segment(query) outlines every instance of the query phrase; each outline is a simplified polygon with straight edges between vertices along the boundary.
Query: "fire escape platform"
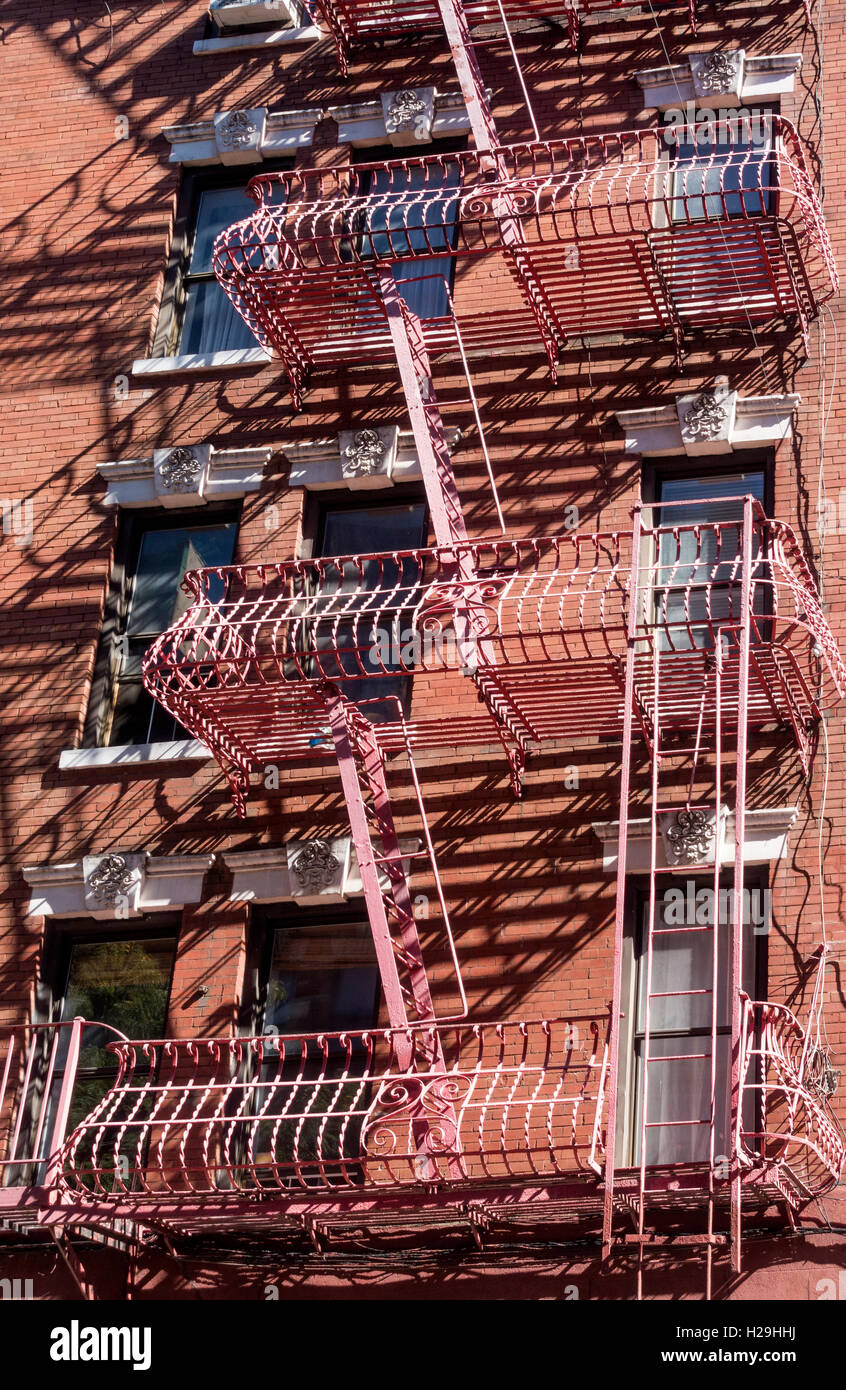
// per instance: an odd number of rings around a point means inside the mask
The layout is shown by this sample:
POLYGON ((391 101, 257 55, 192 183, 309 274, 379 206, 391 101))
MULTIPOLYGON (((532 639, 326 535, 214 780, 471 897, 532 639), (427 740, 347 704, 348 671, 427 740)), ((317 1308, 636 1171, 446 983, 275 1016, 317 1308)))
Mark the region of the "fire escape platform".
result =
POLYGON ((701 127, 689 127, 692 146, 668 145, 666 129, 648 129, 498 148, 488 155, 472 151, 418 156, 380 163, 259 175, 248 185, 258 212, 221 232, 212 257, 216 276, 261 343, 280 354, 297 390, 310 368, 395 360, 379 279, 387 267, 414 298, 430 358, 457 351, 487 354, 550 342, 559 348, 593 334, 671 334, 678 345, 687 331, 708 327, 756 329, 776 319, 806 328, 838 284, 823 212, 810 181, 799 136, 786 120, 773 116, 770 152, 757 150, 734 125, 700 151, 701 127))
MULTIPOLYGON (((156 699, 221 758, 249 772, 269 763, 335 755, 326 717, 326 690, 339 688, 350 700, 396 694, 398 680, 414 677, 409 721, 376 723, 376 738, 385 752, 421 749, 491 744, 504 726, 522 744, 621 734, 633 533, 609 532, 519 541, 470 542, 451 548, 194 571, 184 581, 195 600, 176 625, 157 640, 145 659, 145 682, 156 699)), ((738 706, 740 662, 736 639, 741 581, 737 522, 659 527, 643 532, 639 574, 642 605, 636 630, 635 696, 645 728, 649 723, 655 648, 661 671, 662 728, 682 730, 714 717, 717 694, 713 652, 718 641, 726 642, 719 697, 725 718, 738 706)), ((754 629, 750 657, 749 724, 791 726, 800 742, 820 711, 846 690, 846 671, 819 603, 815 585, 792 531, 781 522, 758 518, 751 578, 754 629)))
MULTIPOLYGON (((552 1226, 596 1233, 604 1199, 603 1164, 606 1139, 609 1015, 601 1013, 544 1020, 420 1025, 355 1033, 112 1042, 116 1076, 100 1103, 73 1128, 50 1164, 53 1179, 45 1180, 40 1107, 62 1025, 37 1025, 0 1036, 4 1075, 0 1108, 12 1139, 1 1151, 0 1212, 13 1229, 85 1227, 106 1232, 129 1220, 167 1236, 306 1233, 319 1245, 334 1235, 391 1235, 422 1228, 517 1232, 552 1226)), ((836 1185, 843 1161, 843 1140, 803 1071, 807 1037, 791 1012, 778 1004, 745 1001, 742 1039, 744 1104, 739 1149, 747 1210, 804 1206, 836 1185)), ((645 1201, 659 1222, 649 1242, 666 1247, 691 1241, 690 1224, 701 1220, 710 1188, 707 1162, 649 1166, 645 1201)), ((615 1171, 615 1201, 622 1212, 637 1216, 639 1169, 622 1166, 615 1171)), ((728 1180, 717 1180, 717 1204, 728 1203, 728 1180)))
MULTIPOLYGON (((309 7, 316 20, 330 30, 335 42, 345 71, 351 49, 410 34, 426 34, 443 30, 443 18, 436 0, 310 0, 309 7)), ((571 5, 562 0, 502 0, 502 8, 488 0, 470 0, 462 6, 472 38, 478 42, 488 37, 503 34, 502 12, 510 29, 517 32, 529 26, 548 33, 558 27, 569 34, 574 45, 580 19, 589 14, 604 15, 635 6, 639 0, 574 0, 571 5)), ((684 9, 693 14, 695 0, 655 0, 655 9, 684 9)))

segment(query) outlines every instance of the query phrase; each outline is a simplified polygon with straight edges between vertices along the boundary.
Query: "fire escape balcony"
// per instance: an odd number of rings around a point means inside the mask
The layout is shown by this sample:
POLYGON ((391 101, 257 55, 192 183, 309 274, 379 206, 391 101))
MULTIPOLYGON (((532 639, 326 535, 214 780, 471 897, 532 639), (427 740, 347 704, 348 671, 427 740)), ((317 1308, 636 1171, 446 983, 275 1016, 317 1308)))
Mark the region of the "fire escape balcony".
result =
MULTIPOLYGON (((444 22, 437 0, 308 0, 308 7, 315 21, 329 30, 335 42, 342 72, 347 73, 351 51, 388 38, 442 31, 444 22)), ((475 43, 501 31, 504 22, 512 31, 527 27, 558 26, 567 29, 575 47, 582 16, 595 13, 601 14, 634 6, 636 0, 540 0, 481 0, 469 0, 460 6, 472 37, 475 43)), ((694 31, 696 0, 656 0, 656 9, 687 9, 694 31)))
MULTIPOLYGON (((0 1042, 0 1206, 10 1219, 99 1224, 127 1220, 182 1233, 286 1228, 286 1222, 352 1218, 357 1228, 407 1222, 418 1204, 427 1223, 439 1210, 468 1221, 480 1213, 504 1220, 519 1207, 525 1221, 597 1219, 601 1206, 607 1114, 609 1014, 543 1020, 431 1024, 396 1030, 180 1040, 113 1040, 105 1045, 114 1058, 115 1077, 93 1109, 71 1126, 67 1116, 77 1113, 75 1062, 85 1030, 102 1028, 84 1021, 1 1031, 0 1042)), ((843 1161, 843 1141, 830 1115, 805 1033, 783 1005, 745 1001, 743 1102, 737 1140, 744 1186, 765 1205, 781 1196, 796 1208, 837 1184, 843 1161)), ((686 1203, 707 1183, 700 1164, 654 1170, 651 1189, 665 1204, 686 1203)))
POLYGON ((816 1046, 787 1006, 768 1002, 755 1002, 744 997, 741 1036, 744 1103, 739 1139, 739 1152, 746 1184, 770 1183, 780 1191, 792 1209, 831 1190, 839 1183, 844 1160, 844 1134, 827 1106, 839 1075, 831 1070, 826 1053, 816 1046))
MULTIPOLYGON (((521 745, 596 735, 619 736, 622 729, 630 593, 633 574, 633 531, 610 531, 536 539, 469 542, 443 549, 241 566, 190 572, 184 582, 194 601, 176 624, 153 644, 144 661, 144 683, 159 702, 214 752, 232 780, 268 764, 332 754, 326 715, 327 691, 335 690, 373 710, 375 737, 385 752, 491 743, 503 729, 521 745), (407 722, 378 712, 380 693, 397 701, 397 686, 412 677, 407 722)), ((724 646, 720 706, 726 721, 737 708, 740 662, 737 639, 743 577, 738 522, 696 523, 643 527, 639 544, 635 700, 644 727, 649 728, 654 648, 661 662, 662 727, 689 728, 715 713, 714 648, 724 646)), ((846 670, 821 607, 816 587, 792 529, 758 511, 752 526, 749 726, 787 725, 803 750, 809 727, 826 705, 846 693, 846 670)))
POLYGON ((749 136, 746 119, 732 120, 715 136, 712 122, 673 132, 654 128, 501 148, 488 155, 470 151, 258 176, 248 186, 258 211, 219 234, 212 261, 219 281, 260 342, 281 355, 297 399, 309 369, 394 359, 383 284, 387 272, 421 321, 424 343, 432 359, 458 350, 487 355, 543 343, 552 364, 558 349, 596 335, 672 335, 679 352, 685 332, 706 328, 754 331, 775 320, 798 326, 802 333, 838 285, 829 237, 798 136, 789 122, 773 115, 761 142, 749 136))

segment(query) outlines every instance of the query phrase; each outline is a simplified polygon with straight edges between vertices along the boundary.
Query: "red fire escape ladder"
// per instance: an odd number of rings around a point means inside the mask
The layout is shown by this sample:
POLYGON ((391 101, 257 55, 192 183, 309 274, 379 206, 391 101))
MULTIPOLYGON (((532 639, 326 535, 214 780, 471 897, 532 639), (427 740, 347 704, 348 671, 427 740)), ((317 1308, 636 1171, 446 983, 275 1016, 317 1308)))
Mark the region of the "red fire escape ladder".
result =
POLYGON ((482 154, 489 152, 498 146, 499 142, 471 37, 464 7, 459 0, 436 0, 455 66, 477 150, 482 154))
POLYGON ((688 597, 683 620, 669 623, 665 600, 638 583, 639 508, 635 520, 629 618, 625 718, 618 849, 614 992, 609 1089, 609 1116, 616 1116, 619 1078, 623 935, 625 930, 627 857, 635 677, 645 675, 638 648, 648 641, 650 678, 646 704, 651 713, 649 894, 644 931, 642 1045, 636 1132, 636 1186, 627 1175, 622 1190, 633 1198, 638 1232, 615 1235, 620 1180, 614 1133, 609 1129, 606 1157, 603 1258, 635 1244, 637 1252, 637 1297, 643 1297, 644 1255, 663 1248, 651 1215, 666 1201, 669 1186, 666 1166, 652 1141, 705 1132, 708 1141, 690 1145, 699 1155, 687 1174, 673 1179, 676 1188, 689 1184, 704 1202, 705 1228, 684 1238, 705 1248, 707 1299, 712 1294, 714 1249, 730 1244, 732 1269, 741 1270, 741 1148, 743 987, 743 852, 745 829, 747 736, 753 590, 753 498, 745 498, 735 583, 739 589, 739 616, 715 626, 708 601, 706 619, 692 624, 688 597), (737 652, 736 769, 734 807, 734 863, 729 944, 731 1045, 729 1121, 724 1138, 732 1152, 717 1154, 720 1100, 725 1088, 718 1075, 720 877, 722 866, 722 745, 726 643, 737 652), (680 825, 713 820, 712 910, 710 923, 663 924, 658 911, 658 883, 669 876, 693 872, 685 855, 659 865, 662 825, 669 814, 680 825), (666 741, 664 678, 672 675, 685 637, 697 646, 703 625, 714 634, 713 658, 705 666, 693 747, 669 746, 666 741), (683 990, 653 989, 653 958, 657 938, 706 933, 711 935, 711 980, 683 990), (683 1064, 710 1067, 707 1114, 653 1118, 652 1092, 663 1093, 662 1068, 683 1064), (690 1037, 683 1052, 675 1052, 653 1036, 653 1016, 667 1001, 696 995, 710 1002, 710 1038, 707 1052, 690 1037), (707 704, 713 708, 713 805, 694 800, 694 780, 708 749, 702 735, 707 704), (681 805, 668 802, 663 789, 670 762, 679 757, 693 758, 687 798, 681 805), (717 1184, 728 1175, 730 1195, 730 1236, 715 1230, 717 1184))
POLYGON ((446 547, 468 539, 440 409, 435 392, 429 358, 418 319, 401 298, 391 271, 387 266, 380 272, 380 286, 415 441, 433 529, 438 545, 446 547))
MULTIPOLYGON (((391 1028, 401 1029, 410 1022, 434 1022, 435 1012, 403 860, 424 860, 440 894, 440 882, 410 749, 408 753, 424 844, 419 851, 403 851, 399 845, 387 782, 385 756, 376 739, 375 730, 356 705, 328 686, 324 693, 356 852, 383 982, 391 1028)), ((444 927, 448 937, 462 1006, 460 1014, 466 1013, 466 1002, 448 917, 444 908, 444 927)))

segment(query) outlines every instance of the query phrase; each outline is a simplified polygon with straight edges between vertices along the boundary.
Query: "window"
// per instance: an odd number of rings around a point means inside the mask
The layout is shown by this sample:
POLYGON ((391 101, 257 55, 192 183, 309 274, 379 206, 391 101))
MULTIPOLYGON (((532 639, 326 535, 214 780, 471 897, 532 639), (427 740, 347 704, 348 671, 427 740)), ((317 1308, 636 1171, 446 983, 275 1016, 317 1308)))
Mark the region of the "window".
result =
POLYGON ((309 24, 310 20, 296 0, 219 0, 210 6, 210 13, 207 19, 206 36, 221 34, 225 37, 277 30, 294 25, 309 24))
POLYGON ((115 612, 106 627, 98 681, 94 691, 106 689, 99 718, 99 742, 112 746, 188 737, 186 731, 151 698, 142 685, 141 661, 155 637, 172 625, 191 603, 179 585, 186 570, 227 565, 232 562, 238 525, 234 519, 200 525, 181 517, 142 524, 130 518, 122 547, 129 563, 117 566, 115 612))
MULTIPOLYGON (((176 950, 176 936, 165 936, 70 941, 65 986, 59 1018, 64 1022, 80 1017, 115 1029, 132 1039, 154 1039, 166 1036, 168 1000, 176 950)), ((114 1036, 106 1027, 92 1028, 83 1031, 69 1128, 90 1113, 111 1084, 117 1065, 115 1057, 105 1049, 114 1036)))
MULTIPOLYGON (((67 1023, 80 1016, 93 1025, 83 1029, 67 1127, 68 1133, 98 1106, 116 1076, 118 1061, 106 1046, 116 1038, 111 1028, 131 1039, 156 1039, 166 1036, 169 998, 177 943, 175 930, 114 937, 77 937, 62 933, 52 934, 46 948, 48 966, 44 984, 52 999, 48 1009, 54 1021, 67 1023)), ((65 1073, 70 1030, 64 1029, 57 1053, 55 1067, 50 1076, 48 1031, 44 1030, 44 1051, 37 1063, 42 1069, 45 1087, 49 1077, 41 1135, 42 1159, 53 1127, 53 1114, 65 1073)), ((127 1163, 135 1162, 136 1137, 127 1141, 127 1163)), ((106 1144, 102 1151, 113 1156, 114 1148, 106 1144)), ((29 1119, 33 1128, 39 1121, 36 1113, 29 1119)))
POLYGON ((250 215, 256 207, 241 188, 204 188, 199 194, 190 250, 182 281, 182 317, 177 351, 181 356, 255 347, 254 335, 232 305, 214 276, 211 261, 214 242, 219 232, 229 225, 250 215))
MULTIPOLYGON (((668 529, 660 535, 653 597, 656 620, 660 625, 663 650, 684 650, 713 647, 720 623, 737 622, 739 615, 740 580, 738 561, 742 540, 743 498, 749 494, 765 505, 765 474, 762 467, 745 471, 726 469, 701 474, 692 472, 662 473, 657 476, 655 517, 657 526, 690 528, 699 523, 726 523, 719 531, 684 529, 677 535, 668 529)), ((761 585, 755 591, 755 613, 765 612, 766 593, 761 585)), ((758 538, 753 537, 753 555, 759 552, 758 538)))
POLYGON ((250 1139, 250 1164, 275 1163, 280 1176, 297 1186, 360 1182, 361 1133, 366 1113, 374 1097, 373 1084, 363 1080, 370 1055, 367 1045, 353 1035, 377 1023, 379 975, 368 922, 312 918, 303 925, 270 926, 270 953, 264 1002, 264 1035, 293 1035, 297 1042, 266 1047, 259 1085, 255 1092, 255 1113, 262 1117, 250 1139))
MULTIPOLYGON (((369 208, 361 233, 361 255, 390 260, 392 256, 407 257, 415 254, 415 260, 405 259, 393 264, 392 271, 402 299, 417 316, 425 320, 447 317, 450 313, 447 286, 452 287, 454 257, 443 254, 454 249, 457 232, 458 191, 461 179, 460 163, 446 160, 442 172, 436 167, 411 166, 405 171, 398 167, 372 170, 367 173, 362 191, 372 196, 403 191, 417 196, 406 198, 401 205, 386 203, 369 208)), ((396 150, 391 150, 385 158, 396 160, 396 150)), ((368 150, 367 161, 378 157, 368 150)))
MULTIPOLYGON (((407 651, 402 655, 408 636, 403 616, 409 586, 419 574, 416 560, 365 560, 358 565, 347 560, 336 572, 327 574, 320 589, 326 612, 332 614, 331 622, 317 622, 316 639, 318 650, 340 648, 334 669, 323 658, 323 670, 330 677, 347 673, 353 678, 337 681, 344 694, 357 701, 396 697, 406 701, 409 678, 405 675, 389 676, 378 672, 398 671, 410 664, 407 651), (359 590, 360 599, 343 598, 343 613, 349 613, 353 605, 367 616, 337 616, 340 595, 350 594, 359 590), (379 621, 368 612, 368 595, 378 592, 379 621)), ((426 509, 422 501, 376 508, 344 507, 326 509, 322 519, 320 553, 324 556, 366 556, 372 553, 418 550, 425 542, 426 509)), ((368 705, 367 717, 375 723, 395 717, 395 705, 368 705)))
POLYGON ((213 181, 189 175, 185 180, 180 199, 166 284, 153 351, 156 356, 203 354, 257 347, 255 338, 216 280, 212 267, 212 252, 216 237, 223 229, 255 213, 255 204, 246 194, 247 183, 255 173, 290 167, 290 161, 279 165, 264 164, 246 174, 242 170, 233 178, 222 175, 213 181))
POLYGON ((319 922, 305 926, 289 925, 273 930, 264 1012, 264 1032, 299 1035, 320 1032, 359 1031, 375 1025, 377 1012, 378 973, 369 925, 366 921, 349 923, 319 922))
MULTIPOLYGON (((684 879, 681 875, 662 880, 665 887, 657 894, 649 1012, 649 1056, 645 1150, 647 1165, 708 1161, 710 1141, 711 1028, 714 936, 709 928, 718 917, 718 952, 715 1156, 729 1154, 731 1005, 730 988, 731 891, 728 877, 721 889, 717 913, 713 911, 713 877, 684 879)), ((638 893, 632 967, 633 1026, 631 1039, 632 1083, 630 1090, 629 1162, 639 1164, 646 1055, 648 892, 638 893)), ((766 928, 766 889, 749 883, 744 898, 743 987, 752 998, 756 997, 758 950, 766 928)))
POLYGON ((772 125, 769 112, 755 111, 718 119, 718 113, 694 133, 689 125, 675 131, 672 218, 674 222, 693 222, 712 219, 763 216, 771 212, 774 196, 774 168, 772 156, 772 125))

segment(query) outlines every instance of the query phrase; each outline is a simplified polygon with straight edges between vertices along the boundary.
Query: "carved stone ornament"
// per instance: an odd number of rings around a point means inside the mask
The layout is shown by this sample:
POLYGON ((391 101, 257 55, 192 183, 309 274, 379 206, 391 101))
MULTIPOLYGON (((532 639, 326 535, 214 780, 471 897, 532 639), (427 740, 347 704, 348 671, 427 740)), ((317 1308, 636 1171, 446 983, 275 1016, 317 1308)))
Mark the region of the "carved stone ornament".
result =
POLYGON ((258 127, 253 121, 247 111, 237 110, 228 114, 218 129, 218 141, 224 148, 233 149, 246 148, 252 144, 258 132, 258 127))
POLYGON ((172 450, 158 467, 158 471, 162 486, 168 491, 183 492, 190 492, 198 490, 203 464, 195 450, 185 446, 178 446, 172 450))
POLYGON ((431 141, 435 115, 435 88, 408 89, 380 94, 385 131, 391 143, 396 146, 410 146, 416 143, 431 141))
POLYGON ((307 842, 292 862, 291 869, 301 887, 313 892, 319 892, 329 887, 342 867, 341 863, 333 852, 329 843, 320 839, 307 842))
POLYGON ((719 438, 725 430, 728 418, 728 407, 725 401, 719 399, 716 392, 704 391, 696 396, 681 422, 682 437, 685 442, 708 441, 719 438))
POLYGON ((378 433, 372 429, 366 428, 356 432, 352 442, 344 449, 342 459, 342 473, 343 477, 369 476, 378 471, 382 464, 386 451, 385 446, 378 433))
POLYGON ((213 118, 215 148, 220 162, 227 166, 261 161, 261 149, 264 138, 267 113, 265 107, 216 112, 213 118))
POLYGON ((709 860, 714 840, 714 826, 712 818, 706 810, 694 808, 675 812, 663 827, 663 833, 668 859, 674 864, 700 864, 709 860))
POLYGON ((137 883, 137 869, 131 865, 123 854, 113 853, 103 856, 88 876, 86 884, 89 894, 104 907, 114 905, 118 899, 129 899, 137 883))
POLYGON ((695 95, 699 97, 722 96, 732 95, 739 98, 741 85, 744 54, 742 50, 716 51, 707 54, 692 56, 690 62, 695 95))
POLYGON ((426 103, 418 93, 410 88, 394 93, 387 110, 386 126, 395 131, 412 129, 416 120, 420 117, 425 115, 427 108, 426 103))

